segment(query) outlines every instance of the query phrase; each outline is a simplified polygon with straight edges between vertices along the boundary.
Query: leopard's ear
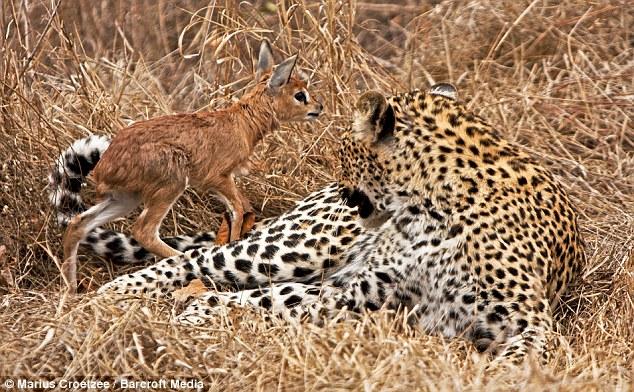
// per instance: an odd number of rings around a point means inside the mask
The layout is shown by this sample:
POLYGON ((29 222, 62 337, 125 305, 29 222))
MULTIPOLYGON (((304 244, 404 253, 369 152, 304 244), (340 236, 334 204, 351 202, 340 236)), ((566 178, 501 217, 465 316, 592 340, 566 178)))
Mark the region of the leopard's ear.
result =
POLYGON ((429 90, 430 94, 443 96, 453 100, 457 100, 457 91, 456 87, 452 84, 448 83, 439 83, 432 86, 429 90))
POLYGON ((385 141, 393 136, 395 124, 395 118, 394 111, 385 98, 381 93, 374 91, 369 91, 360 96, 355 106, 353 132, 362 139, 374 143, 385 141))

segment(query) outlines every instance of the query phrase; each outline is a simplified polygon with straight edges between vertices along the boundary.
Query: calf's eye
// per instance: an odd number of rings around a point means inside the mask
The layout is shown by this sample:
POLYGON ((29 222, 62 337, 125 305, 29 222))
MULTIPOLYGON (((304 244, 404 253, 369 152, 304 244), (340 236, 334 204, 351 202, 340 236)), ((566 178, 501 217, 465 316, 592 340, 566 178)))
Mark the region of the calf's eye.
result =
POLYGON ((294 96, 294 98, 298 101, 303 103, 307 103, 307 99, 305 93, 300 91, 301 92, 297 92, 294 96))

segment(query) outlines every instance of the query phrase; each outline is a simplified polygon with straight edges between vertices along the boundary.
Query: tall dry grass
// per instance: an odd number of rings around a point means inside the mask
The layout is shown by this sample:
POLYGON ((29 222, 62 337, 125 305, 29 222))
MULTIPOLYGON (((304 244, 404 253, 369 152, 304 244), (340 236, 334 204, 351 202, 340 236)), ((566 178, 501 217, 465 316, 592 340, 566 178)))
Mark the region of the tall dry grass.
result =
MULTIPOLYGON (((634 95, 634 7, 630 1, 404 1, 270 2, 130 0, 109 1, 5 0, 0 9, 0 187, 0 254, 0 349, 0 375, 47 378, 125 375, 136 379, 187 377, 200 378, 210 390, 272 389, 439 390, 486 389, 629 390, 634 376, 634 136, 632 114, 634 95), (54 157, 74 139, 91 133, 112 134, 128 122, 170 112, 202 110, 218 106, 241 94, 252 74, 252 60, 258 39, 266 36, 272 41, 279 59, 299 50, 301 67, 321 93, 328 114, 316 125, 289 126, 268 137, 257 152, 258 169, 241 184, 262 216, 276 215, 292 202, 329 181, 336 166, 335 148, 339 128, 346 123, 356 95, 369 88, 391 93, 444 81, 454 82, 471 109, 489 119, 507 137, 523 145, 557 175, 577 205, 588 248, 589 264, 558 315, 556 346, 550 366, 544 370, 530 365, 486 378, 481 374, 482 362, 467 342, 442 340, 407 329, 400 317, 381 312, 365 316, 362 321, 297 330, 280 323, 266 323, 260 315, 246 310, 233 310, 203 328, 185 328, 170 324, 170 303, 141 303, 125 314, 87 297, 61 302, 61 283, 54 260, 61 255, 60 234, 46 200, 45 177, 54 157)), ((215 229, 221 209, 209 196, 188 192, 165 222, 165 234, 215 229)), ((131 269, 86 256, 79 275, 95 286, 131 269)), ((126 231, 126 221, 114 226, 126 231)))

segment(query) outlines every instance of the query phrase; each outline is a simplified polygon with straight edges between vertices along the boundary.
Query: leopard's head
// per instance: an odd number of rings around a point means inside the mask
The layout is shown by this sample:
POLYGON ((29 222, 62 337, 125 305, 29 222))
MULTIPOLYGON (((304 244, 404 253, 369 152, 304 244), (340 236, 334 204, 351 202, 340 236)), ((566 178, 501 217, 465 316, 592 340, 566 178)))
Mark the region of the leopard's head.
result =
POLYGON ((356 103, 351 129, 342 135, 339 156, 341 167, 338 177, 342 195, 349 206, 358 206, 361 217, 371 222, 380 223, 420 193, 421 175, 425 168, 421 166, 421 158, 428 150, 431 142, 425 121, 431 106, 443 107, 443 103, 450 105, 456 100, 456 89, 450 84, 439 84, 425 92, 416 90, 387 98, 378 92, 370 91, 361 95, 356 103))

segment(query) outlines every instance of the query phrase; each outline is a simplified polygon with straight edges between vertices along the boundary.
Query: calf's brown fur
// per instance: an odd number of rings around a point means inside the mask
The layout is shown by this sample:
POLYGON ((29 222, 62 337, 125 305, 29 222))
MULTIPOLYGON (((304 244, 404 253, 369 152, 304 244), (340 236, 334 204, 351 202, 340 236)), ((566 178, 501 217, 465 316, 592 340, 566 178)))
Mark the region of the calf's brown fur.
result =
POLYGON ((285 60, 272 71, 273 59, 269 43, 265 40, 261 44, 257 68, 256 85, 237 102, 225 109, 209 112, 169 115, 139 122, 119 131, 98 163, 92 175, 101 202, 71 220, 64 237, 64 261, 61 272, 71 293, 77 292, 76 261, 78 244, 92 229, 118 217, 125 216, 143 202, 144 209, 133 226, 132 233, 135 239, 150 252, 165 258, 180 253, 160 240, 158 233, 162 221, 171 207, 188 186, 215 192, 226 205, 230 214, 229 240, 235 240, 254 223, 250 220, 243 229, 243 215, 252 211, 249 201, 237 189, 234 178, 248 171, 250 157, 257 143, 268 133, 278 128, 281 122, 311 120, 318 117, 322 109, 321 103, 310 99, 306 83, 291 76, 296 60, 296 55, 285 60))

